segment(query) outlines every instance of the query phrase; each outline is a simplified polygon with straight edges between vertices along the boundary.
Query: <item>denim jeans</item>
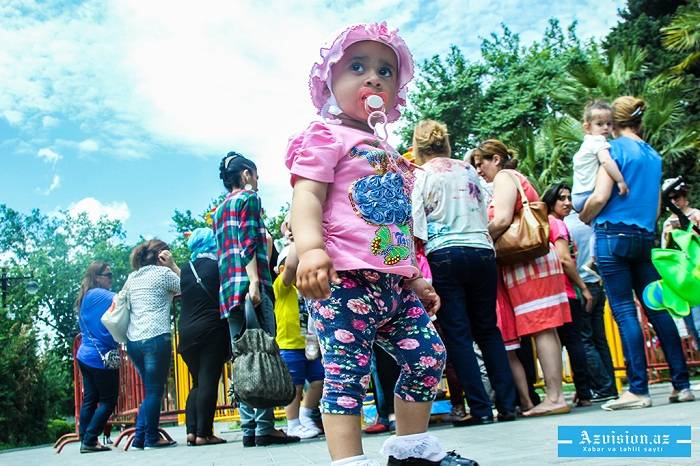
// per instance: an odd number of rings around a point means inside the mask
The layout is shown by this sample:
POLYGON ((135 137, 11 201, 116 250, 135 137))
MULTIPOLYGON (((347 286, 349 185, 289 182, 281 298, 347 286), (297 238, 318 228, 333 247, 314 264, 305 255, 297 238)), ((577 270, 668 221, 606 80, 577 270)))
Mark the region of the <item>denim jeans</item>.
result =
POLYGON ((591 387, 596 396, 604 396, 617 395, 617 389, 615 383, 614 370, 611 355, 605 333, 604 313, 605 295, 601 285, 596 282, 586 284, 593 297, 593 304, 591 313, 581 312, 581 335, 586 355, 588 370, 591 377, 591 387))
MULTIPOLYGON (((247 437, 269 435, 274 429, 274 408, 256 409, 244 403, 238 403, 238 407, 243 435, 247 437)), ((256 308, 256 312, 261 328, 272 336, 276 336, 276 327, 273 303, 267 291, 263 289, 261 292, 262 303, 256 308)), ((228 320, 229 327, 232 346, 235 358, 235 349, 232 344, 245 332, 245 317, 242 309, 237 309, 230 312, 228 320)))
POLYGON ((436 317, 444 334, 447 351, 459 378, 473 416, 480 417, 492 415, 490 398, 482 384, 479 366, 474 350, 473 341, 481 350, 489 379, 495 392, 496 407, 500 413, 514 412, 517 397, 513 379, 501 333, 497 326, 496 307, 496 291, 497 271, 494 252, 490 249, 466 247, 448 247, 429 253, 428 260, 433 276, 433 285, 441 299, 441 308, 436 317))
POLYGON ((83 382, 83 399, 80 411, 79 424, 79 432, 83 445, 92 446, 96 445, 99 434, 103 432, 104 428, 116 405, 119 393, 119 369, 101 369, 88 366, 79 361, 78 362, 83 382))
MULTIPOLYGON (((626 365, 630 392, 640 395, 648 394, 647 362, 645 352, 645 343, 635 304, 633 292, 641 298, 644 289, 649 283, 660 278, 651 261, 651 249, 654 243, 654 234, 638 227, 621 224, 604 223, 595 227, 596 243, 596 257, 612 312, 619 328, 626 365)), ((649 310, 641 300, 643 308, 661 343, 670 371, 673 387, 678 390, 689 388, 689 375, 677 328, 672 318, 667 312, 649 310)))
POLYGON ((127 352, 138 372, 144 385, 145 397, 139 408, 135 429, 134 442, 136 446, 149 446, 158 442, 159 438, 158 430, 161 405, 165 386, 170 370, 170 364, 172 352, 171 333, 165 333, 145 340, 131 341, 127 340, 127 352))

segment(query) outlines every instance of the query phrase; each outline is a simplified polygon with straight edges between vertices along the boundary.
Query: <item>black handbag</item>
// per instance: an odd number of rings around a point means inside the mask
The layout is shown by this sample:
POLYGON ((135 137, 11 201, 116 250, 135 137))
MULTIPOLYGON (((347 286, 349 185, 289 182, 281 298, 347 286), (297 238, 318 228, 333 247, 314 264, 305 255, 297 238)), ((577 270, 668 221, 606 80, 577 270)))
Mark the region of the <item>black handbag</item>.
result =
POLYGON ((274 338, 261 328, 251 299, 246 297, 244 306, 245 318, 245 332, 234 342, 234 354, 231 390, 236 401, 244 403, 254 408, 268 408, 288 405, 295 398, 295 387, 288 369, 280 354, 279 348, 274 338))

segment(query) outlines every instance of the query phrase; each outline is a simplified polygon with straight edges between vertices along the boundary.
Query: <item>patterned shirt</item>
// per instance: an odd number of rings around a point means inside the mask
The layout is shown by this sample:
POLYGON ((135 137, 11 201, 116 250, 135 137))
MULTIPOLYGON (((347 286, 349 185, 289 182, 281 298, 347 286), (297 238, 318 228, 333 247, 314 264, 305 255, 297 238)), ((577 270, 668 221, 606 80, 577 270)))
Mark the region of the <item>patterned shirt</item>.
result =
POLYGON ((163 334, 170 334, 171 328, 170 311, 173 297, 180 292, 180 278, 168 267, 153 265, 147 265, 131 273, 127 279, 127 283, 131 307, 129 324, 126 337, 131 341, 140 341, 163 334))
POLYGON ((414 229, 414 236, 426 241, 425 250, 426 255, 438 250, 450 247, 469 247, 493 249, 493 243, 488 232, 487 205, 476 170, 466 162, 445 157, 436 157, 425 163, 416 175, 416 180, 412 194, 412 202, 414 229))
POLYGON ((261 202, 256 192, 244 190, 233 190, 215 211, 213 224, 218 246, 217 251, 221 283, 219 292, 220 312, 222 318, 227 318, 232 310, 238 306, 247 292, 250 283, 245 267, 253 260, 257 260, 257 266, 262 293, 264 288, 272 286, 267 249, 267 230, 261 218, 261 202))
POLYGON ((285 162, 290 171, 293 185, 299 177, 328 184, 322 217, 322 232, 326 250, 337 271, 368 269, 410 277, 418 275, 419 271, 414 265, 415 257, 411 218, 411 176, 405 160, 390 146, 367 132, 337 124, 314 122, 303 132, 290 139, 285 162))

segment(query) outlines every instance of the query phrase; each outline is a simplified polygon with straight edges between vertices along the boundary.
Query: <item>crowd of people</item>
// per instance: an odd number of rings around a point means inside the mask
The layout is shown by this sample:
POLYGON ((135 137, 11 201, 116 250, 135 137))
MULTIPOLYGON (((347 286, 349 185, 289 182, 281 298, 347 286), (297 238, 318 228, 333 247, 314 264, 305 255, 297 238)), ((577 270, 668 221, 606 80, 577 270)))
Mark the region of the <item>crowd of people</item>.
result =
MULTIPOLYGON (((415 125, 412 152, 401 157, 381 135, 382 126, 398 119, 414 66, 406 43, 383 23, 350 26, 321 52, 322 61, 313 66, 310 81, 312 101, 323 118, 290 139, 285 160, 293 188, 292 212, 283 225, 278 251, 262 219, 257 165, 249 158, 232 151, 222 159, 218 172, 228 194, 213 216, 213 228, 196 229, 187 240, 192 255, 186 264, 174 265, 168 245, 156 239, 143 243, 132 251, 132 271, 125 285, 131 309, 126 348, 143 381, 146 395, 138 411, 134 448, 167 448, 175 443, 157 435, 160 405, 171 359, 170 308, 174 295, 182 295, 178 347, 194 382, 186 404, 187 445, 225 443, 212 432, 217 390, 224 363, 232 356, 231 345, 245 331, 244 299, 252 299, 262 328, 275 337, 296 389, 295 399, 286 407, 287 431, 275 429, 273 411, 238 403, 244 447, 292 443, 324 433, 333 465, 375 465, 363 453, 360 420, 364 398, 372 380, 379 420, 366 433, 394 431, 381 448, 390 465, 474 465, 478 462, 447 451, 428 430, 431 407, 445 368, 453 407, 450 418, 457 427, 568 413, 573 409, 564 397, 562 347, 568 354, 575 386, 574 407, 602 403, 605 411, 651 407, 643 338, 634 297, 658 277, 650 258, 660 211, 661 157, 642 138, 643 100, 623 95, 610 104, 597 100, 586 105, 583 114, 584 142, 573 160, 573 186, 556 182, 540 196, 526 174, 519 172, 517 155, 497 138, 484 141, 462 158, 452 153, 447 126, 429 119, 415 125), (515 263, 499 263, 496 244, 526 208, 541 201, 547 206, 549 239, 543 255, 515 263), (603 319, 606 296, 620 331, 629 388, 618 395, 603 319), (533 344, 546 386, 542 399, 533 388, 536 377, 533 344)), ((84 398, 80 416, 81 452, 109 450, 96 439, 116 404, 118 370, 105 367, 104 354, 118 346, 99 321, 113 299, 110 265, 98 261, 88 267, 77 302, 83 339, 77 357, 84 382, 84 398)), ((662 345, 673 381, 669 402, 694 401, 676 321, 666 312, 650 310, 641 304, 662 345)), ((697 225, 700 215, 688 206, 686 186, 674 192, 674 201, 697 225)), ((696 337, 700 310, 695 309, 686 323, 696 337)), ((672 216, 664 224, 664 235, 680 225, 672 216)))

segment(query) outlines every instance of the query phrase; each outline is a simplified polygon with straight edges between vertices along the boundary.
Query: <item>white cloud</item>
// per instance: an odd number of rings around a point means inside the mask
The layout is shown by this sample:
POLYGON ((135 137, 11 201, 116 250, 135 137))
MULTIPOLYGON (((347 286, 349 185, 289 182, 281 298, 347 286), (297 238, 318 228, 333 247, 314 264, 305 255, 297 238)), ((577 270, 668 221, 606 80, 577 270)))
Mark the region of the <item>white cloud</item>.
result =
POLYGON ((54 174, 50 185, 46 191, 44 191, 44 195, 48 195, 52 193, 53 191, 59 187, 60 187, 61 182, 61 178, 58 174, 54 174))
POLYGON ((79 150, 83 152, 94 152, 98 150, 99 150, 99 146, 98 142, 92 139, 86 139, 79 143, 78 146, 79 150))
POLYGON ((562 0, 558 2, 511 0, 441 0, 416 2, 405 0, 358 0, 351 2, 314 2, 201 0, 194 8, 191 3, 162 0, 87 1, 57 9, 30 2, 20 8, 8 7, 0 28, 0 108, 12 108, 2 116, 16 126, 36 115, 54 114, 88 135, 99 135, 99 144, 90 138, 78 143, 78 149, 124 158, 140 158, 176 151, 200 155, 221 156, 233 148, 252 156, 260 168, 263 190, 275 193, 271 204, 280 205, 289 198, 288 178, 282 164, 287 138, 315 117, 307 86, 309 68, 318 57, 319 47, 343 27, 353 22, 387 20, 391 28, 400 28, 417 61, 446 52, 453 43, 463 48, 468 57, 477 58, 481 39, 500 29, 499 23, 506 23, 526 41, 540 37, 549 17, 558 16, 564 27, 577 18, 581 37, 600 37, 616 22, 615 9, 625 1, 562 0))
POLYGON ((123 222, 129 219, 131 214, 128 206, 126 202, 119 202, 103 203, 92 197, 87 197, 69 205, 68 211, 72 216, 76 216, 82 212, 85 212, 91 221, 95 222, 104 216, 111 220, 119 220, 123 222))
POLYGON ((18 125, 23 122, 24 116, 21 112, 13 110, 6 110, 1 114, 10 124, 14 126, 18 125))
POLYGON ((55 127, 59 124, 59 120, 49 115, 45 115, 47 116, 42 117, 42 126, 45 128, 51 128, 55 127))
POLYGON ((46 162, 55 164, 57 161, 61 159, 61 156, 50 148, 42 148, 37 151, 37 156, 41 158, 46 162))

